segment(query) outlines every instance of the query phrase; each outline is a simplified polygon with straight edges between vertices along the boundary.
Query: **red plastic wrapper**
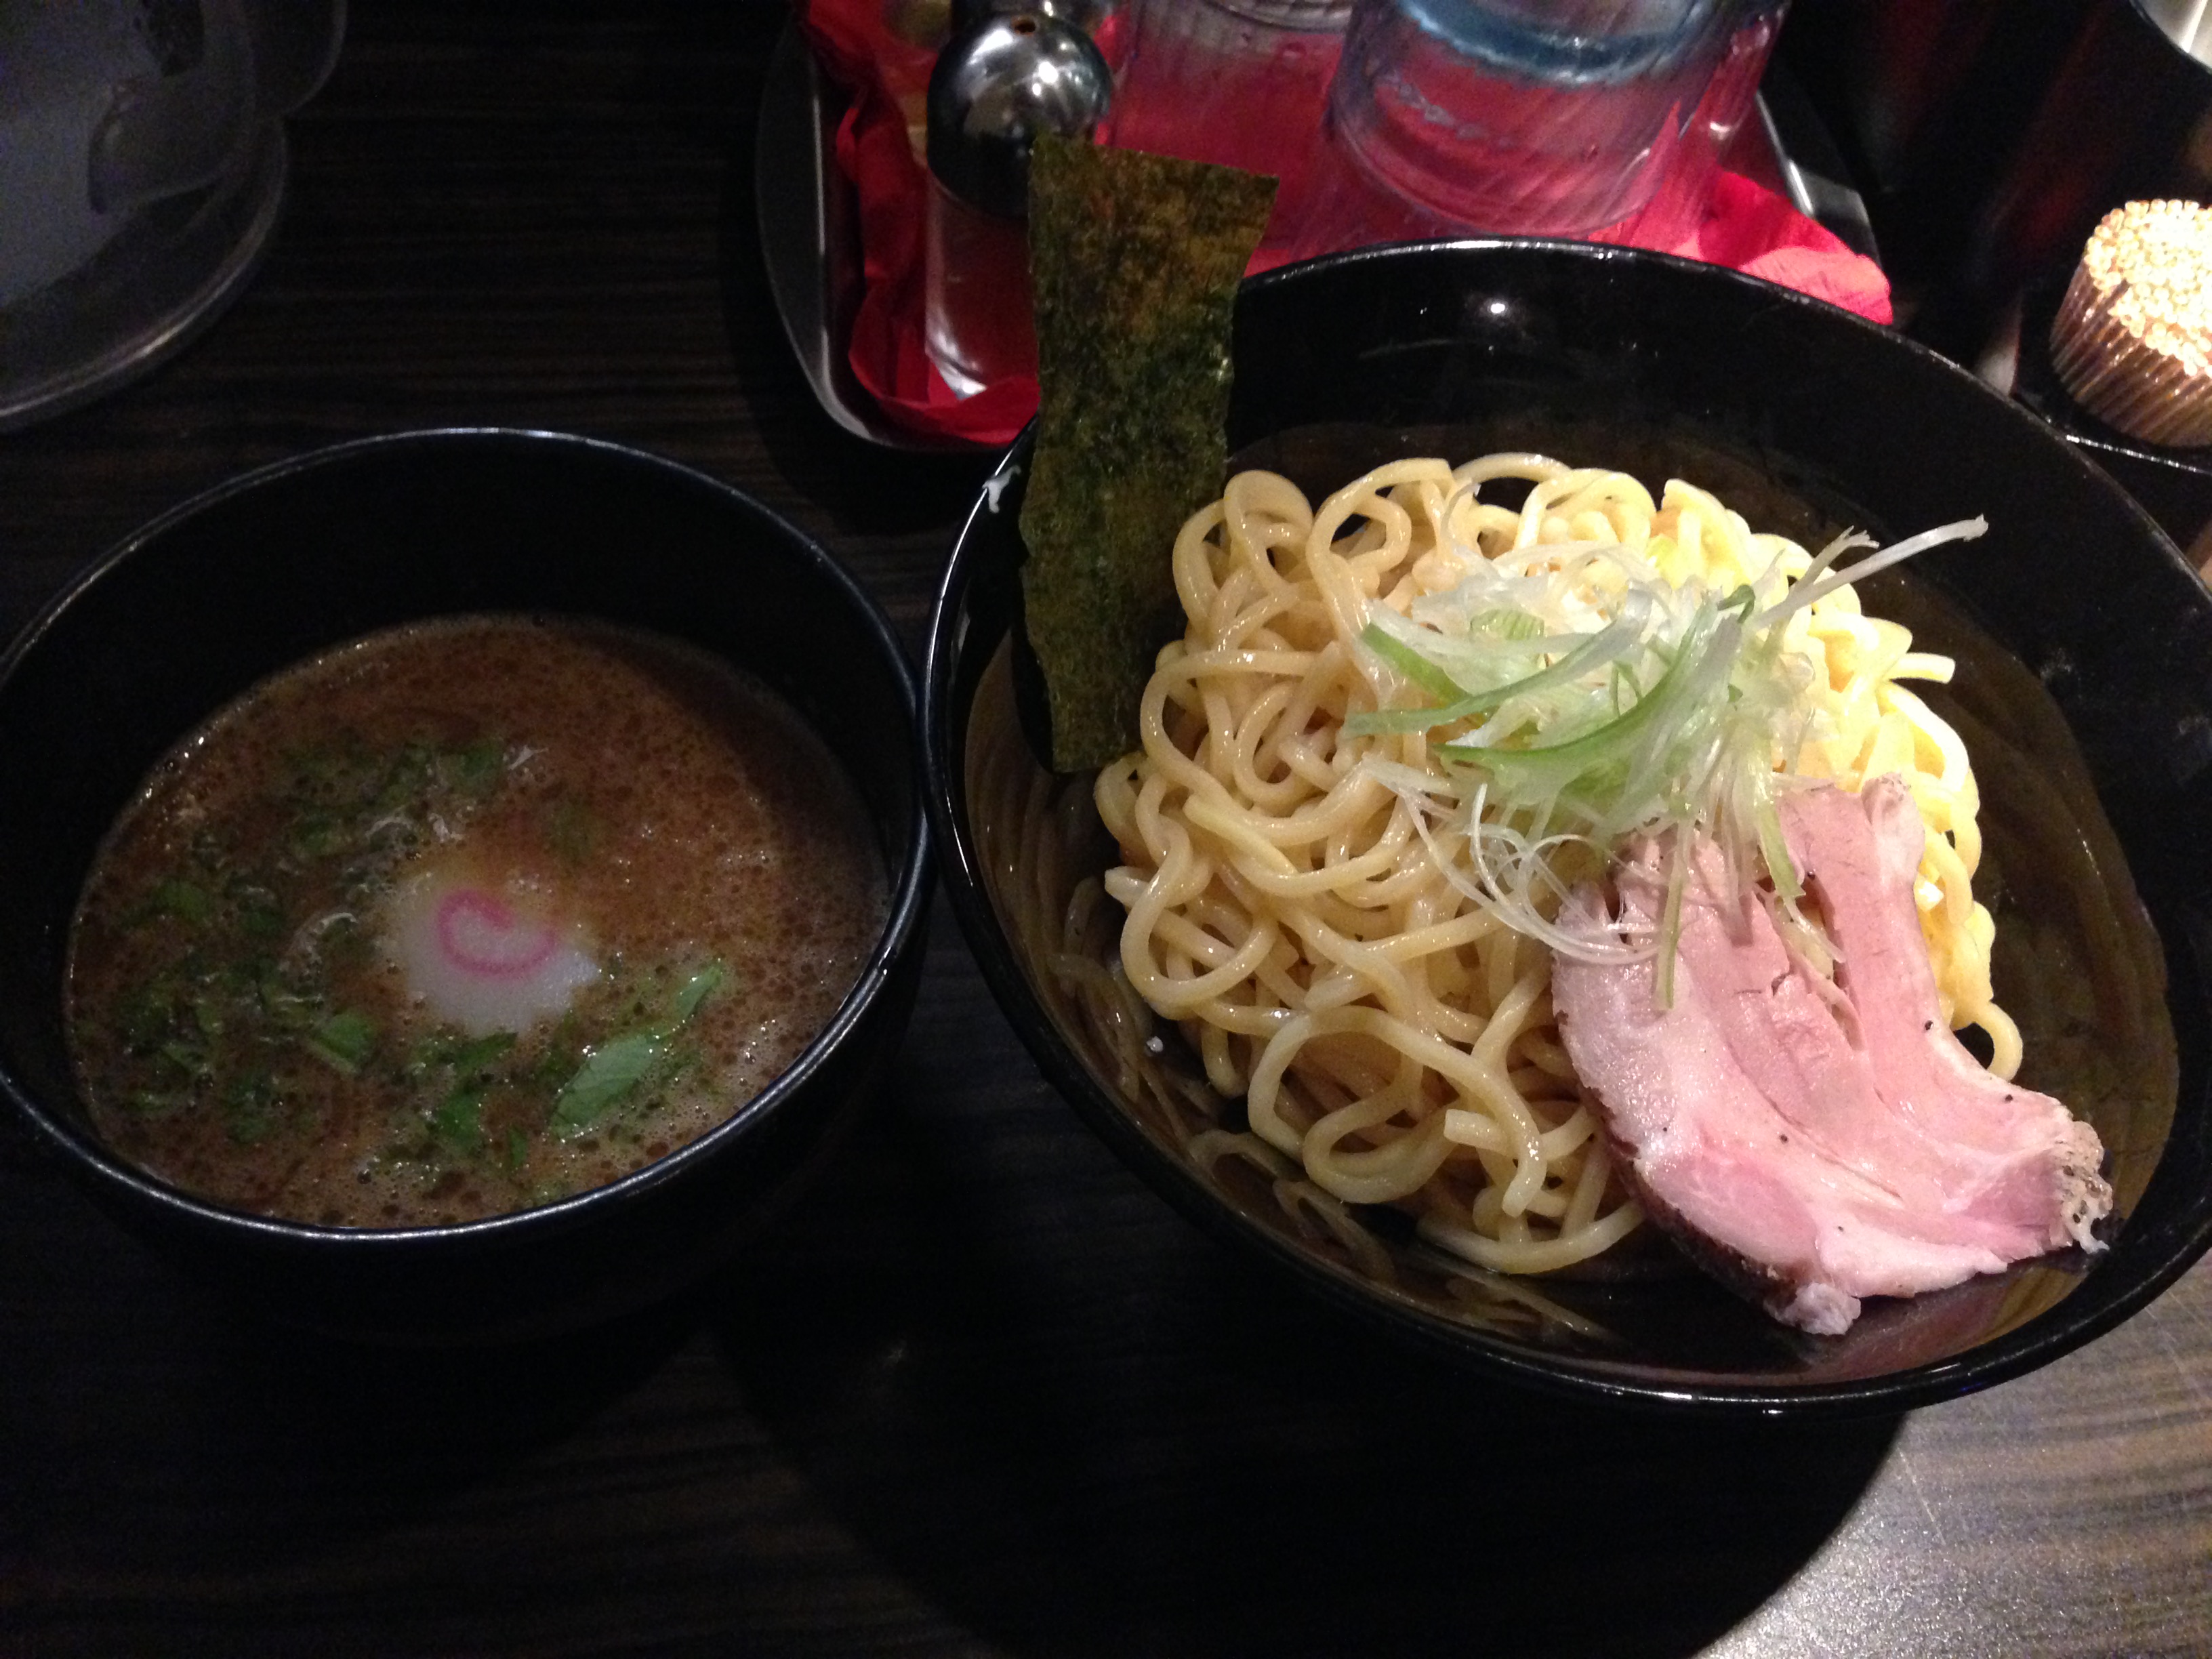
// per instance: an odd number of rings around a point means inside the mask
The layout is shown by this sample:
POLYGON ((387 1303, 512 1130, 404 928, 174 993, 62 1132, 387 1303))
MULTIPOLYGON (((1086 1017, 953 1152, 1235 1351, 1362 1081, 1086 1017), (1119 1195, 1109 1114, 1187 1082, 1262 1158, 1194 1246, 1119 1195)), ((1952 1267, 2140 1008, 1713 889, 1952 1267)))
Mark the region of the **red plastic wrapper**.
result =
MULTIPOLYGON (((964 398, 953 392, 931 362, 924 347, 926 213, 932 185, 921 158, 924 97, 934 47, 902 34, 896 24, 929 12, 922 0, 799 0, 799 23, 823 68, 850 100, 836 134, 837 165, 856 191, 865 283, 848 348, 854 375, 892 422, 918 433, 997 447, 1010 442, 1036 410, 1038 388, 1030 375, 1009 377, 964 398)), ((1658 244, 1639 240, 1634 220, 1605 237, 1735 269, 1791 288, 1883 324, 1892 321, 1889 283, 1878 265, 1853 251, 1778 194, 1739 173, 1723 170, 1715 179, 1701 221, 1688 234, 1658 244)), ((1261 270, 1281 256, 1262 253, 1252 266, 1261 270)))

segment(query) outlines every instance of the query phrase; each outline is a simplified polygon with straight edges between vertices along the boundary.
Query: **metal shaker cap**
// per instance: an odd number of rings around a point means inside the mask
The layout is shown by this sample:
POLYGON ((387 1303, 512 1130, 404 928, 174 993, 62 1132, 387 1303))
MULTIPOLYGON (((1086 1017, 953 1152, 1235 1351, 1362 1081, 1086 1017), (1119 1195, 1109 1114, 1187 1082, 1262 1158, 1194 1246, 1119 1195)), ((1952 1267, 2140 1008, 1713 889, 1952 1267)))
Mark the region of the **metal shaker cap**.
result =
POLYGON ((951 33, 963 33, 988 17, 1030 11, 1059 22, 1070 24, 1093 36, 1115 9, 1115 0, 954 0, 951 8, 951 33))
POLYGON ((1088 135, 1106 112, 1111 90, 1111 72, 1097 48, 1081 30, 1032 10, 989 17, 947 42, 936 60, 927 95, 927 162, 936 179, 963 202, 1006 218, 1023 218, 1026 213, 1029 153, 1036 137, 1048 131, 1068 137, 1088 135))

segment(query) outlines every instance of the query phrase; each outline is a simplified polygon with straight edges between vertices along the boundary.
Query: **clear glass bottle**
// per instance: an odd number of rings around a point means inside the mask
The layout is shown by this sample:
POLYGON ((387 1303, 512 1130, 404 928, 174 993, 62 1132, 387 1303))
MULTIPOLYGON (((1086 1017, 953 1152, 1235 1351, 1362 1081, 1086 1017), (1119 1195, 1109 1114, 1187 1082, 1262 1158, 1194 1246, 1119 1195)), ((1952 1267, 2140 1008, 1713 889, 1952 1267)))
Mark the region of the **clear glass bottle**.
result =
POLYGON ((1648 204, 1636 214, 1613 227, 1607 238, 1661 249, 1674 247, 1688 239, 1702 219, 1722 161, 1753 112, 1759 85, 1780 30, 1788 0, 1754 0, 1740 7, 1728 41, 1648 204))
POLYGON ((1025 218, 1009 217, 964 202, 933 177, 930 185, 925 272, 924 342, 929 358, 955 397, 968 398, 1003 380, 1036 374, 1037 364, 1025 218))
POLYGON ((1743 118, 1778 21, 1782 0, 1359 0, 1329 93, 1322 143, 1287 219, 1292 252, 1303 256, 1378 241, 1474 232, 1585 237, 1620 224, 1650 208, 1670 178, 1682 177, 1685 202, 1709 182, 1718 153, 1706 140, 1743 118), (1708 94, 1724 84, 1731 109, 1708 106, 1708 94))
POLYGON ((984 15, 946 43, 931 75, 927 108, 927 153, 930 176, 924 246, 924 343, 928 356, 950 390, 963 398, 1008 379, 1036 373, 1036 344, 1029 271, 1026 215, 1029 151, 1039 134, 1087 135, 1095 129, 1111 100, 1111 73, 1096 45, 1082 30, 1036 9, 984 15))
POLYGON ((1101 137, 1115 146, 1232 166, 1285 179, 1302 164, 1316 137, 1352 8, 1352 0, 1141 0, 1130 11, 1116 81, 1114 112, 1101 137))

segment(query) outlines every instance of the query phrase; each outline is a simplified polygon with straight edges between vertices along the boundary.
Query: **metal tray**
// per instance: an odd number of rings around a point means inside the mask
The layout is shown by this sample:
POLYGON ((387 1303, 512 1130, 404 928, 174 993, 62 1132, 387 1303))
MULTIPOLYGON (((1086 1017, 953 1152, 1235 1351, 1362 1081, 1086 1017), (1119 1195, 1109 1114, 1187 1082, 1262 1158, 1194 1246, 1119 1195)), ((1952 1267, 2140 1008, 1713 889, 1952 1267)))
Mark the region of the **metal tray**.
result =
POLYGON ((851 325, 861 296, 863 278, 854 191, 836 167, 836 135, 844 101, 823 75, 795 24, 787 27, 770 58, 758 116, 755 163, 757 216, 766 274, 787 335, 817 399, 832 421, 857 437, 886 448, 922 453, 975 453, 985 447, 963 440, 915 433, 888 420, 852 373, 846 352, 851 325))
MULTIPOLYGON (((788 25, 771 56, 758 114, 755 179, 758 228, 769 286, 795 355, 819 404, 846 431, 882 447, 919 453, 976 453, 991 446, 915 432, 889 421, 852 373, 846 348, 864 282, 854 192, 836 163, 836 135, 845 100, 823 75, 796 25, 788 25)), ((1778 177, 1793 204, 1859 252, 1878 258, 1863 203, 1850 185, 1817 118, 1793 84, 1781 79, 1777 66, 1762 90, 1753 139, 1764 137, 1778 177)))

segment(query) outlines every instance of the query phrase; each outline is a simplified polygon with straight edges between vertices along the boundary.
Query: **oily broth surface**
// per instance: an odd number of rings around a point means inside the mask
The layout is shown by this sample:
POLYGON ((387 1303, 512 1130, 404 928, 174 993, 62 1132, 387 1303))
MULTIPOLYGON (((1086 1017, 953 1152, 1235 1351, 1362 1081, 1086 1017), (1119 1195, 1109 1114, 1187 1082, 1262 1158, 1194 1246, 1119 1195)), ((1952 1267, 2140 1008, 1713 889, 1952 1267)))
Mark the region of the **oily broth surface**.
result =
POLYGON ((684 647, 597 626, 512 617, 437 622, 376 635, 285 672, 235 702, 172 752, 108 836, 81 901, 71 942, 68 1004, 72 1051, 95 1127, 120 1153, 171 1182, 234 1207, 325 1224, 369 1227, 447 1224, 528 1206, 613 1180, 707 1132, 786 1068, 836 1011, 879 933, 888 899, 867 811, 823 744, 768 690, 684 647), (523 891, 568 924, 600 969, 568 1005, 507 1038, 455 1030, 416 998, 389 943, 396 895, 428 869, 452 880, 523 891), (609 1048, 652 1060, 610 1103, 579 1113, 572 1084, 609 1048))

